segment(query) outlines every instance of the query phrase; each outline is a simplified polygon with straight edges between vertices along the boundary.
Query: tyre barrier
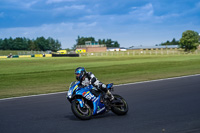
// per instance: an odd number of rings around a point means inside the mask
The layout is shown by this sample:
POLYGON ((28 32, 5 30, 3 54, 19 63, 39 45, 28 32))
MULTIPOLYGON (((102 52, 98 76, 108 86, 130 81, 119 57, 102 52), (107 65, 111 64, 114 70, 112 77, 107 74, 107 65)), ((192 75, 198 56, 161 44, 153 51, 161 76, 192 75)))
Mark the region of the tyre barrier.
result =
POLYGON ((31 58, 31 55, 20 55, 17 57, 22 58, 31 58))
POLYGON ((79 57, 79 54, 52 54, 52 57, 79 57))
POLYGON ((37 57, 41 57, 39 58, 44 57, 79 57, 79 54, 43 54, 45 55, 41 54, 36 54, 34 55, 19 55, 5 56, 0 56, 0 58, 26 58, 37 57))
POLYGON ((7 58, 7 56, 0 56, 0 58, 7 58))

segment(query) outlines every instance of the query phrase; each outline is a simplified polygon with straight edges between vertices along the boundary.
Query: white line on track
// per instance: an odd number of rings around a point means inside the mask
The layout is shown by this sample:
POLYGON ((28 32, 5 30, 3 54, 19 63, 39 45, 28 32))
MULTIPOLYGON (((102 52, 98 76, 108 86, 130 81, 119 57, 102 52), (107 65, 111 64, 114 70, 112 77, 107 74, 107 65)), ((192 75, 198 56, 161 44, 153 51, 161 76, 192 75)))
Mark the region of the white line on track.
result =
MULTIPOLYGON (((115 86, 120 86, 131 85, 145 83, 153 82, 160 81, 169 80, 176 79, 185 78, 189 77, 200 76, 200 74, 196 74, 194 75, 190 75, 177 77, 169 78, 161 79, 146 81, 131 83, 124 84, 114 85, 115 86)), ((0 101, 7 100, 17 99, 26 98, 32 97, 45 96, 57 94, 67 93, 67 91, 63 92, 51 93, 45 94, 31 95, 27 96, 15 97, 8 98, 0 99, 0 101)))
POLYGON ((137 84, 146 83, 159 81, 168 80, 176 79, 185 78, 189 77, 200 76, 200 74, 194 74, 196 75, 191 75, 176 77, 168 78, 162 79, 152 80, 148 81, 144 81, 132 83, 122 84, 116 85, 114 86, 119 86, 130 85, 137 84))

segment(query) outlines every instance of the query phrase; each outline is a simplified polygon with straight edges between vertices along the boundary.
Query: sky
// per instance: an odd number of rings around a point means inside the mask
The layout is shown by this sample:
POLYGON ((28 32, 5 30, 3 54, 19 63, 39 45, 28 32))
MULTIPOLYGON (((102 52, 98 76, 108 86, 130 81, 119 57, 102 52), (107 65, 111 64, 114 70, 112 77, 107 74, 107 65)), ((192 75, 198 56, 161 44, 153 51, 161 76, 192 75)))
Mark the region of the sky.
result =
POLYGON ((66 48, 70 48, 75 44, 78 37, 94 37, 96 40, 101 39, 111 39, 114 41, 118 41, 121 47, 141 46, 154 46, 163 42, 170 41, 174 38, 178 40, 182 37, 182 33, 187 30, 192 30, 200 33, 200 0, 0 0, 0 38, 2 39, 12 37, 12 38, 19 37, 26 37, 30 39, 35 39, 42 36, 46 38, 51 37, 60 41, 63 49, 66 48))

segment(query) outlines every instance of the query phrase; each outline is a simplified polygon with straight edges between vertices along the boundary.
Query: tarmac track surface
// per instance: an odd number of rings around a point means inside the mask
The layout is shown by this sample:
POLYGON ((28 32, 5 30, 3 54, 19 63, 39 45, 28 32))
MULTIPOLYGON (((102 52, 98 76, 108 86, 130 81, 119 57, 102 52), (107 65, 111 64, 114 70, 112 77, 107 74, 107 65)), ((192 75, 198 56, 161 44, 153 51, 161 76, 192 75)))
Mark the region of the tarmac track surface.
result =
POLYGON ((0 100, 0 133, 111 133, 109 132, 116 133, 200 133, 200 75, 195 76, 149 82, 139 83, 120 86, 116 86, 114 93, 119 94, 125 98, 129 105, 129 111, 127 115, 123 116, 118 116, 110 112, 100 116, 96 116, 87 121, 82 121, 76 118, 72 113, 70 103, 66 100, 65 93, 51 95, 30 97, 4 100, 0 100))

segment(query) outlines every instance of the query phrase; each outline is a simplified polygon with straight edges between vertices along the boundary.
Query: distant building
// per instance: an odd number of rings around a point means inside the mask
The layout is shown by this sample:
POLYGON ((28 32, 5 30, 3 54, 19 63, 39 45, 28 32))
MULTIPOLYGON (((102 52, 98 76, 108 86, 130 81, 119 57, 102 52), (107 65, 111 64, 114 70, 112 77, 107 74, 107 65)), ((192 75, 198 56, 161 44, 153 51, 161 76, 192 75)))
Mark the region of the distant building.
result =
POLYGON ((127 51, 127 49, 122 47, 120 48, 115 48, 111 47, 106 49, 108 50, 106 51, 127 51))
POLYGON ((86 49, 83 49, 79 48, 81 49, 77 48, 76 51, 76 53, 86 53, 86 49))
POLYGON ((78 45, 76 48, 76 53, 91 52, 106 52, 107 50, 107 49, 106 45, 102 44, 100 44, 97 42, 86 41, 85 44, 86 45, 78 45))
POLYGON ((86 41, 85 44, 86 45, 99 45, 99 43, 97 42, 86 41))
POLYGON ((169 45, 167 46, 133 46, 130 48, 128 49, 131 50, 154 50, 167 49, 176 49, 180 47, 177 45, 169 45))
POLYGON ((56 52, 58 53, 56 54, 67 54, 67 50, 60 50, 56 52))

